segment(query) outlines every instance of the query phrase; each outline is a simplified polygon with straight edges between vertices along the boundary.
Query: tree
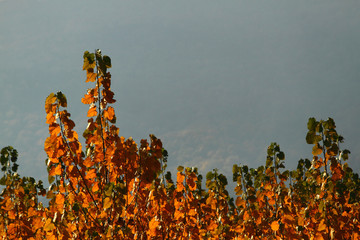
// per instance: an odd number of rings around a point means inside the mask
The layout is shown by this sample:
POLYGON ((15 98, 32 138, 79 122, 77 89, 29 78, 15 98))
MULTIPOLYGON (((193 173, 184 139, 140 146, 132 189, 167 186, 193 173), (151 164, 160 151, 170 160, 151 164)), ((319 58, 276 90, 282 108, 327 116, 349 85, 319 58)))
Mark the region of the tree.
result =
POLYGON ((306 142, 313 145, 313 160, 299 160, 297 169, 290 171, 285 169, 285 154, 275 142, 268 146, 266 164, 255 169, 242 165, 233 165, 233 181, 237 183, 235 190, 236 198, 234 202, 226 189, 227 178, 215 169, 206 174, 205 189, 202 185, 202 177, 195 168, 178 167, 176 182, 172 180, 171 173, 166 171, 168 155, 160 140, 153 135, 137 144, 133 139, 126 139, 120 136, 114 109, 111 104, 115 103, 114 94, 111 90, 111 75, 108 71, 111 66, 111 59, 98 50, 93 53, 85 52, 83 69, 86 73, 86 81, 94 84, 81 99, 83 103, 89 105, 87 126, 82 135, 85 140, 85 147, 80 143, 78 134, 74 130, 75 125, 66 109, 67 103, 65 95, 61 92, 50 94, 45 100, 46 121, 49 126, 49 136, 43 145, 48 157, 46 161, 50 186, 48 190, 43 189, 41 181, 37 182, 31 177, 20 178, 17 172, 17 151, 11 147, 4 147, 1 152, 2 177, 0 183, 4 188, 0 196, 0 234, 5 239, 275 239, 357 239, 360 231, 360 178, 346 163, 350 151, 339 149, 343 138, 337 134, 335 123, 331 118, 324 120, 309 119, 306 142), (49 206, 45 207, 38 199, 39 195, 49 198, 49 206))

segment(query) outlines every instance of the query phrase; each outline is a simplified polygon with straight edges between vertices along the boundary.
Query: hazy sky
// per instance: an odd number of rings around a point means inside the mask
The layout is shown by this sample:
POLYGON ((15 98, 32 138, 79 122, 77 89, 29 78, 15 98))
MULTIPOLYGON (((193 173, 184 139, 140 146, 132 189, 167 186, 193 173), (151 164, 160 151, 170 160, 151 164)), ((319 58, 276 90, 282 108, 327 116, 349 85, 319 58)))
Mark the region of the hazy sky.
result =
POLYGON ((45 118, 44 102, 49 93, 60 91, 66 94, 72 118, 77 124, 77 131, 81 136, 86 124, 87 107, 81 103, 81 99, 91 85, 85 82, 85 74, 82 70, 83 51, 99 48, 112 58, 112 87, 116 100, 115 108, 121 135, 125 137, 131 136, 138 142, 152 133, 161 139, 169 154, 169 171, 179 165, 199 167, 201 173, 217 168, 231 179, 232 165, 236 163, 256 167, 265 163, 266 149, 271 142, 277 142, 286 155, 286 166, 293 169, 300 158, 311 158, 311 146, 305 143, 306 125, 309 117, 326 120, 330 116, 336 121, 338 132, 346 138, 342 148, 348 148, 351 152, 349 163, 357 172, 360 167, 360 65, 360 1, 333 1, 329 0, 307 1, 272 0, 262 1, 220 1, 216 0, 190 1, 128 1, 110 0, 104 1, 86 0, 59 1, 41 0, 0 0, 0 147, 11 145, 19 150, 20 174, 34 176, 38 179, 47 179, 43 144, 48 134, 45 118))

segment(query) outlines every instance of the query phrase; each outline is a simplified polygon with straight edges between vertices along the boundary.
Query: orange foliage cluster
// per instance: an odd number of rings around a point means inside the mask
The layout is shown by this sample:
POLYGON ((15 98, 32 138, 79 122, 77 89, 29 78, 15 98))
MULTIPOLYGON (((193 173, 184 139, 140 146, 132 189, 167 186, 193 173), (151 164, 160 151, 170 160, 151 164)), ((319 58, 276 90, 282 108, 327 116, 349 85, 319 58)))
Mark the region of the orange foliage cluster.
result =
POLYGON ((1 151, 1 162, 4 174, 0 183, 5 186, 0 198, 0 239, 7 239, 358 239, 360 232, 360 184, 359 176, 343 161, 347 160, 349 151, 338 148, 343 138, 336 133, 333 120, 321 121, 309 118, 307 142, 314 145, 313 160, 300 160, 297 169, 290 171, 280 171, 284 166, 285 155, 276 143, 269 145, 266 165, 252 170, 245 166, 233 165, 233 179, 237 184, 235 189, 236 199, 232 199, 226 189, 227 178, 215 170, 206 174, 206 187, 202 187, 202 177, 195 168, 178 167, 176 182, 172 180, 170 172, 165 173, 167 156, 161 141, 153 135, 137 144, 131 139, 125 139, 119 136, 119 130, 115 125, 116 119, 113 107, 108 105, 115 102, 111 88, 111 76, 107 69, 111 67, 110 58, 98 51, 94 53, 84 52, 84 68, 87 72, 87 82, 94 82, 95 86, 87 91, 81 102, 89 105, 88 125, 83 134, 86 146, 84 152, 77 133, 73 130, 75 125, 66 109, 67 103, 65 95, 60 92, 48 96, 45 103, 46 121, 49 126, 49 136, 46 140, 44 148, 48 156, 47 163, 50 187, 46 190, 32 178, 20 178, 16 172, 17 151, 8 146, 1 151), (50 201, 47 208, 37 199, 39 195, 46 196, 50 201))

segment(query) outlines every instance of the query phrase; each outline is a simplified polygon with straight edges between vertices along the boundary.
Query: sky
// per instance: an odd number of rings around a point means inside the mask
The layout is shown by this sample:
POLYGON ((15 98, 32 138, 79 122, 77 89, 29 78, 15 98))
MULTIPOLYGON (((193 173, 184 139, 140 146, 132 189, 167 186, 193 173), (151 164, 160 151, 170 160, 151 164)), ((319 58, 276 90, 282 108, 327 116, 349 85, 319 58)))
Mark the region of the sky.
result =
POLYGON ((360 30, 360 1, 337 1, 333 0, 301 1, 270 0, 264 1, 219 1, 215 0, 177 1, 121 1, 117 0, 97 1, 66 0, 62 1, 38 0, 0 0, 0 148, 11 145, 19 151, 19 173, 24 176, 33 176, 47 183, 44 142, 48 135, 44 106, 46 97, 52 92, 62 91, 68 98, 68 110, 80 136, 86 127, 88 107, 80 102, 87 89, 94 86, 85 82, 85 74, 82 70, 84 50, 93 51, 98 48, 112 59, 112 90, 117 101, 114 106, 121 135, 127 138, 131 136, 139 143, 141 138, 149 138, 149 134, 154 134, 161 139, 169 154, 168 170, 174 171, 178 165, 197 167, 203 175, 216 168, 231 180, 233 163, 256 167, 265 164, 267 146, 276 141, 285 155, 285 166, 289 169, 294 169, 301 158, 312 158, 310 145, 306 144, 307 122, 310 117, 327 120, 329 116, 335 120, 337 131, 346 139, 340 147, 351 150, 349 165, 358 173, 360 168, 360 93, 360 30))

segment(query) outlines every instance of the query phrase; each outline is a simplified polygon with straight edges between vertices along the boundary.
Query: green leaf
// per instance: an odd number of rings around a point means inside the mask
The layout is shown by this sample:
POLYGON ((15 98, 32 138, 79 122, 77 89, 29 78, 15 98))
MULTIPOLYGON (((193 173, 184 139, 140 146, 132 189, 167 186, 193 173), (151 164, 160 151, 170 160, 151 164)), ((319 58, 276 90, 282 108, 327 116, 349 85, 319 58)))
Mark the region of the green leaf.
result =
POLYGON ((291 179, 292 178, 297 178, 299 174, 298 173, 296 170, 294 170, 290 172, 291 179))
POLYGON ((87 51, 85 51, 83 57, 84 59, 83 70, 87 70, 91 68, 94 69, 96 65, 95 60, 95 55, 94 53, 90 53, 87 51))
POLYGON ((208 172, 206 176, 206 180, 211 180, 215 177, 214 176, 213 172, 208 172))
POLYGON ((13 172, 17 172, 18 168, 19 165, 15 163, 14 163, 11 169, 12 169, 13 172))
POLYGON ((111 68, 112 67, 111 62, 111 60, 109 56, 105 55, 103 57, 103 61, 106 67, 107 68, 111 68))
POLYGON ((75 210, 73 211, 78 212, 80 209, 80 207, 78 203, 74 203, 73 207, 72 205, 72 210, 75 210))
POLYGON ((266 160, 266 166, 267 168, 272 165, 273 161, 272 157, 270 157, 268 156, 266 160))
POLYGON ((274 154, 274 149, 272 143, 269 147, 268 145, 267 151, 267 155, 271 156, 272 155, 274 154))
POLYGON ((328 118, 327 122, 326 120, 327 128, 330 129, 335 129, 336 127, 334 120, 332 118, 328 118))
POLYGON ((18 157, 18 153, 16 149, 13 149, 12 153, 11 151, 11 159, 10 159, 12 163, 13 161, 15 163, 16 162, 18 157))
POLYGON ((50 176, 49 174, 48 179, 49 184, 53 183, 55 179, 55 177, 54 176, 50 176))
POLYGON ((315 132, 313 131, 309 131, 306 136, 306 142, 309 144, 314 144, 315 142, 315 132))
POLYGON ((167 181, 171 181, 172 180, 171 177, 171 172, 169 171, 165 174, 165 178, 167 181))
POLYGON ((112 182, 105 191, 105 196, 109 196, 107 197, 111 196, 111 195, 113 191, 114 184, 112 182))
POLYGON ((305 159, 305 165, 306 169, 309 169, 311 166, 311 161, 309 159, 305 159))
POLYGON ((0 185, 6 185, 6 181, 5 174, 0 180, 0 185))
POLYGON ((238 171, 238 167, 237 164, 234 164, 233 167, 233 171, 232 169, 233 174, 238 173, 239 169, 238 171))
POLYGON ((331 142, 328 138, 324 140, 324 144, 328 149, 331 145, 331 142))
POLYGON ((222 174, 221 173, 218 177, 222 185, 224 186, 228 184, 227 178, 222 174))
POLYGON ((184 169, 184 167, 182 166, 178 166, 177 169, 178 172, 182 172, 184 169))
POLYGON ((263 165, 257 168, 257 172, 262 174, 265 168, 263 165))
POLYGON ((280 146, 278 144, 274 143, 274 150, 275 152, 279 152, 280 150, 280 146))
POLYGON ((311 117, 313 118, 309 118, 308 122, 307 127, 309 131, 314 131, 316 127, 317 123, 315 119, 316 118, 311 117))
POLYGON ((56 96, 59 102, 60 106, 65 107, 67 107, 67 100, 65 95, 60 91, 58 92, 57 92, 56 96))
POLYGON ((350 152, 350 151, 346 149, 342 151, 342 157, 345 161, 348 160, 350 152))
POLYGON ((284 160, 285 158, 285 156, 284 151, 283 153, 282 151, 278 153, 277 156, 279 160, 284 160))

